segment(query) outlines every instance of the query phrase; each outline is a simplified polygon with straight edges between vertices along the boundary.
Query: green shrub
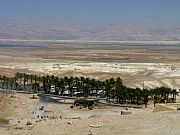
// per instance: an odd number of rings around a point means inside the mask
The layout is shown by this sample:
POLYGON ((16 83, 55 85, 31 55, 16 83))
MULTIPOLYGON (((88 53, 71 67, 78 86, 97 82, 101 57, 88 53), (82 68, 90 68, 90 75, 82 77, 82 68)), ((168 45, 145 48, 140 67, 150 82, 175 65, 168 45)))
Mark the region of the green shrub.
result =
POLYGON ((85 108, 88 107, 92 107, 94 105, 94 101, 92 100, 82 99, 78 99, 80 100, 76 100, 74 103, 75 106, 80 106, 78 105, 85 107, 85 108))
POLYGON ((9 120, 4 118, 0 118, 0 124, 9 124, 9 120))
POLYGON ((28 121, 26 125, 32 125, 32 123, 28 121))

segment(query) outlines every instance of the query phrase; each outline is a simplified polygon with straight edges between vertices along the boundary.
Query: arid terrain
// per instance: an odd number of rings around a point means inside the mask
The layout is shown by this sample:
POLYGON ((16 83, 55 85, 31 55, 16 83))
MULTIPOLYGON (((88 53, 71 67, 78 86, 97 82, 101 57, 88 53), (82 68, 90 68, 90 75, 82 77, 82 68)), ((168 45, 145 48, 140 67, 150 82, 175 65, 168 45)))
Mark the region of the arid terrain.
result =
MULTIPOLYGON (((133 113, 130 115, 121 115, 121 111, 125 108, 117 107, 112 107, 104 106, 106 107, 95 108, 92 110, 85 109, 80 109, 77 107, 70 109, 70 104, 59 103, 49 103, 45 104, 44 114, 42 112, 40 116, 41 117, 37 118, 37 110, 42 104, 38 98, 32 99, 32 94, 17 94, 9 95, 6 98, 5 94, 0 94, 0 131, 1 135, 17 135, 21 134, 26 135, 37 135, 41 134, 48 135, 103 135, 101 134, 108 135, 120 134, 127 135, 145 135, 143 134, 152 135, 179 135, 180 133, 179 127, 180 123, 178 119, 180 116, 180 112, 175 109, 180 106, 179 104, 174 104, 158 105, 155 109, 150 104, 147 109, 138 109, 128 108, 133 113), (9 121, 6 125, 2 121, 4 119, 9 121)), ((67 103, 67 101, 64 102, 67 103)))
POLYGON ((1 41, 0 54, 0 71, 1 75, 8 75, 10 76, 17 72, 21 72, 34 73, 43 75, 48 74, 53 74, 60 77, 69 76, 82 76, 99 79, 101 80, 112 77, 121 77, 126 85, 133 87, 142 87, 144 80, 145 87, 149 88, 161 86, 167 86, 167 87, 179 89, 180 83, 180 49, 179 42, 175 42, 175 43, 159 41, 159 42, 148 41, 143 44, 143 42, 135 42, 134 45, 131 41, 129 46, 125 41, 120 44, 116 43, 118 42, 112 43, 78 43, 62 43, 52 43, 36 42, 38 43, 30 42, 14 42, 1 41))
MULTIPOLYGON (((133 87, 142 87, 144 80, 145 88, 151 88, 161 86, 165 86, 178 89, 180 88, 180 47, 177 45, 155 45, 157 46, 147 45, 138 46, 130 45, 130 46, 111 44, 94 44, 59 44, 41 43, 33 45, 30 43, 18 43, 20 44, 14 43, 1 43, 0 52, 0 74, 3 75, 13 76, 17 72, 35 73, 41 75, 53 74, 60 77, 69 76, 83 76, 103 80, 112 77, 121 77, 125 85, 133 87)), ((159 104, 154 108, 152 104, 148 105, 148 108, 137 109, 129 108, 132 113, 131 115, 121 115, 121 110, 126 109, 121 107, 109 107, 109 106, 97 108, 92 110, 75 108, 70 109, 70 104, 59 103, 51 103, 45 104, 45 109, 43 113, 37 111, 42 104, 38 97, 32 100, 32 94, 21 94, 19 93, 6 96, 5 94, 0 94, 0 133, 3 135, 17 135, 21 134, 26 135, 37 134, 54 135, 108 135, 117 134, 130 135, 128 134, 137 135, 153 135, 151 134, 158 135, 179 135, 180 133, 179 127, 180 123, 178 119, 180 116, 180 112, 176 109, 180 107, 180 104, 159 104), (39 118, 37 118, 37 114, 41 114, 39 118)), ((177 100, 179 103, 179 96, 177 100)))
POLYGON ((0 0, 0 135, 180 135, 180 0, 20 0, 0 0))

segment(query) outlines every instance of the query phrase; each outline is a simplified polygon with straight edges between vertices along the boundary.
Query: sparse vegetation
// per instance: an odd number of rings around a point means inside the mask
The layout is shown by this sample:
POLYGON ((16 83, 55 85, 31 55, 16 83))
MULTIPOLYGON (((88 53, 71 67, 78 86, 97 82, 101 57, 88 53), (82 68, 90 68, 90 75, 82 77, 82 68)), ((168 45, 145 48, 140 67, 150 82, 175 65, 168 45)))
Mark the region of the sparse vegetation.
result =
POLYGON ((0 124, 9 124, 9 120, 5 118, 0 118, 0 124))
POLYGON ((86 108, 86 107, 91 108, 92 108, 93 104, 94 106, 94 101, 93 100, 81 99, 80 100, 76 100, 74 103, 75 106, 82 106, 86 108))
POLYGON ((31 125, 33 124, 29 121, 25 124, 27 125, 31 125))

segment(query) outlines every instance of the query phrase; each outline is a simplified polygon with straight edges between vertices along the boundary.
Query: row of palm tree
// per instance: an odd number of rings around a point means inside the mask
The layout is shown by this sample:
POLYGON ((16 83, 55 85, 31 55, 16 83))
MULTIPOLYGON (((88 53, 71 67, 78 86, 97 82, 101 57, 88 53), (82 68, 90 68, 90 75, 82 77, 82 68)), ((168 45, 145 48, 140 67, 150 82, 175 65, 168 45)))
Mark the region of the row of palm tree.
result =
POLYGON ((14 77, 0 76, 0 87, 8 89, 16 89, 16 90, 20 89, 27 90, 25 89, 30 88, 34 91, 36 91, 43 90, 45 94, 52 94, 51 92, 51 86, 53 85, 55 89, 54 93, 53 94, 58 94, 63 95, 64 91, 68 90, 70 94, 72 97, 75 90, 84 94, 84 96, 88 96, 92 94, 93 91, 96 91, 95 94, 97 96, 99 90, 103 91, 103 96, 107 98, 107 102, 111 102, 111 101, 123 104, 128 103, 141 105, 139 104, 145 104, 146 107, 149 100, 150 100, 154 102, 154 106, 156 103, 169 102, 175 102, 176 98, 176 95, 178 95, 178 92, 176 90, 164 87, 159 87, 152 89, 147 90, 147 89, 134 88, 130 88, 123 85, 123 82, 121 78, 113 78, 107 79, 103 81, 82 77, 67 77, 60 78, 53 75, 51 76, 48 75, 44 76, 40 76, 32 74, 22 73, 17 72, 14 77))

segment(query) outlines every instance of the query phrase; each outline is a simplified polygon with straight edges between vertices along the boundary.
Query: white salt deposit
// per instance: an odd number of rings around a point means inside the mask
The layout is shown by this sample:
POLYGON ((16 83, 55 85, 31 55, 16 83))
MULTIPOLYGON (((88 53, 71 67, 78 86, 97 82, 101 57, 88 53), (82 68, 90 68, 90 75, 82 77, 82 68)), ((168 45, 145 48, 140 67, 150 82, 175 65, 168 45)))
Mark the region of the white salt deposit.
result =
MULTIPOLYGON (((180 82, 180 64, 176 63, 99 63, 95 62, 87 63, 56 63, 52 62, 44 63, 41 62, 37 63, 29 62, 31 63, 17 63, 13 62, 15 63, 7 63, 4 65, 0 65, 1 68, 20 69, 26 69, 37 72, 46 73, 56 73, 66 71, 64 72, 71 71, 76 71, 84 73, 94 73, 98 72, 109 73, 113 73, 130 74, 134 76, 138 76, 138 74, 141 73, 139 76, 142 76, 141 79, 146 81, 147 88, 148 87, 159 86, 163 84, 165 84, 169 87, 177 87, 180 82), (175 86, 172 82, 172 77, 174 81, 175 78, 176 80, 175 86), (171 79, 166 79, 169 78, 171 79)), ((142 84, 134 84, 137 86, 142 86, 142 84)))

